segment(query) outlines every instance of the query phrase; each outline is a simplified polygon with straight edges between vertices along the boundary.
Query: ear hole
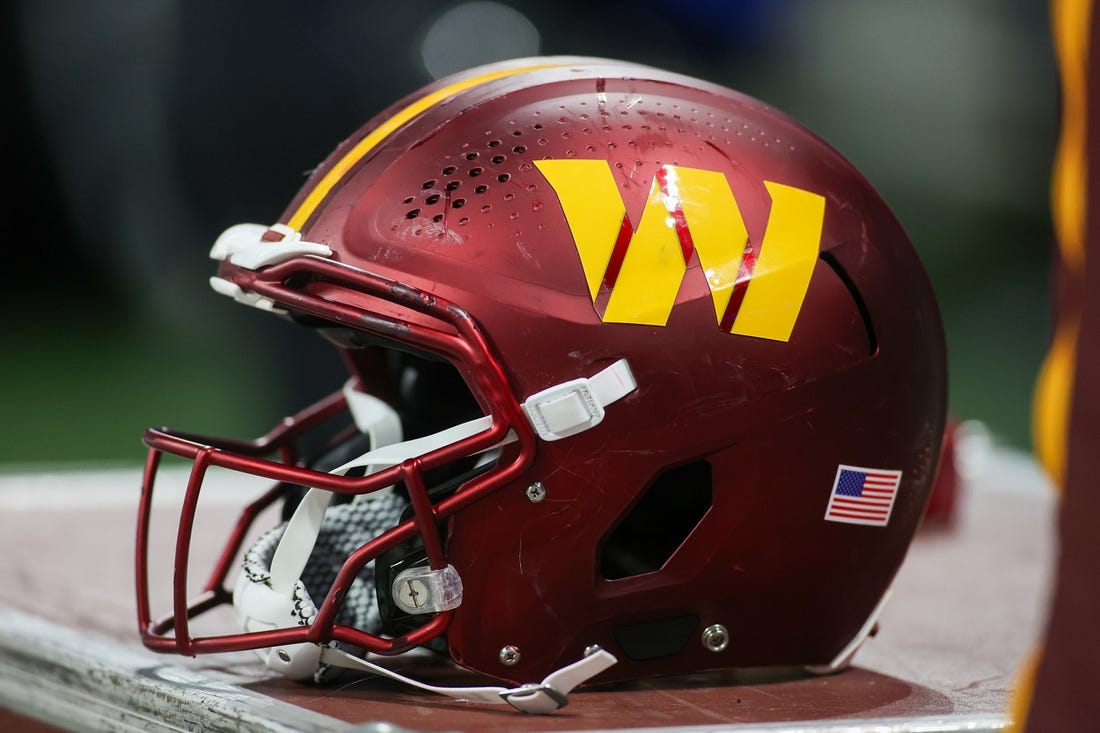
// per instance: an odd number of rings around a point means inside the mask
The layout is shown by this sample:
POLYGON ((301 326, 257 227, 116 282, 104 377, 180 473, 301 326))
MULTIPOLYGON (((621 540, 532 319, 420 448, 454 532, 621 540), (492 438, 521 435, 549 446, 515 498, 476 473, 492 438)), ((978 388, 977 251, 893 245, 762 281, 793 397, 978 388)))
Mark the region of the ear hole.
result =
POLYGON ((616 580, 659 570, 672 557, 698 524, 712 504, 713 496, 711 467, 707 461, 696 461, 659 473, 621 519, 601 545, 599 559, 600 573, 605 579, 616 580))

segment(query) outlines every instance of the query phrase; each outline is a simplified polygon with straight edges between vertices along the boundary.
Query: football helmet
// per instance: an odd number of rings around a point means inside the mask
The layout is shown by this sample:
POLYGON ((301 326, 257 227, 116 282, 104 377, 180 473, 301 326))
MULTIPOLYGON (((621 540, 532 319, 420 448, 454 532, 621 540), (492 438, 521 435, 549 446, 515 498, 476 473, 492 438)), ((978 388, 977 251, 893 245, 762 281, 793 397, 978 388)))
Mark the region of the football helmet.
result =
POLYGON ((150 649, 188 654, 257 649, 271 667, 296 677, 313 677, 333 663, 332 649, 371 659, 428 646, 469 669, 512 684, 572 675, 551 697, 596 672, 604 682, 732 667, 794 666, 840 669, 871 630, 922 516, 937 469, 945 418, 946 372, 942 327, 930 285, 907 235, 871 186, 842 156, 798 123, 762 102, 714 84, 640 65, 604 59, 547 57, 494 64, 441 79, 389 107, 342 143, 311 176, 276 224, 232 226, 214 244, 215 291, 318 332, 341 352, 351 377, 343 387, 251 443, 151 428, 137 545, 138 616, 143 640, 150 649), (184 587, 197 504, 211 466, 266 477, 273 488, 243 510, 203 593, 190 599, 184 587), (164 453, 194 461, 179 520, 171 611, 155 620, 149 602, 149 517, 158 465, 164 453), (241 629, 203 636, 192 632, 193 617, 234 602, 241 629), (261 508, 283 502, 283 522, 249 546, 244 540, 261 508), (580 674, 571 662, 601 659, 580 674))

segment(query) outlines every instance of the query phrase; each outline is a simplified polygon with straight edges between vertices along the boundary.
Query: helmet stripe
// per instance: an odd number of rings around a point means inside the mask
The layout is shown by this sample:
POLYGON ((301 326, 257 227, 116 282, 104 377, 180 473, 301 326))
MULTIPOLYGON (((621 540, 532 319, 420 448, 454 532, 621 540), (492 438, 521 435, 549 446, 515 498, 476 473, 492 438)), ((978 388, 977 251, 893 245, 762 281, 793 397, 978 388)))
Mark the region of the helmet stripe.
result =
POLYGON ((418 99, 382 123, 357 143, 331 167, 309 193, 287 223, 293 229, 300 230, 317 208, 350 169, 393 132, 426 110, 458 93, 491 81, 527 72, 564 66, 566 64, 542 64, 515 68, 501 69, 455 82, 418 99))

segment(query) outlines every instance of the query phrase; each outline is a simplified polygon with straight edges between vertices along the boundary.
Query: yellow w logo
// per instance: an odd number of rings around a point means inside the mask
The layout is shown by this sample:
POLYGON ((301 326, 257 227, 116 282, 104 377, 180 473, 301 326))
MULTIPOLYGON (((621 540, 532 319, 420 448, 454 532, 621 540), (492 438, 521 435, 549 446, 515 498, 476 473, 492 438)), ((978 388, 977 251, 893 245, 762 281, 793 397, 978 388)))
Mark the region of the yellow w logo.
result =
POLYGON ((670 165, 661 166, 653 180, 645 207, 636 228, 630 221, 610 167, 605 160, 537 160, 536 165, 558 196, 582 263, 592 301, 604 322, 666 325, 691 258, 696 254, 712 295, 717 323, 723 331, 787 342, 802 305, 817 258, 824 215, 824 198, 814 193, 770 181, 764 182, 772 203, 765 232, 757 248, 751 239, 725 176, 716 172, 670 165))

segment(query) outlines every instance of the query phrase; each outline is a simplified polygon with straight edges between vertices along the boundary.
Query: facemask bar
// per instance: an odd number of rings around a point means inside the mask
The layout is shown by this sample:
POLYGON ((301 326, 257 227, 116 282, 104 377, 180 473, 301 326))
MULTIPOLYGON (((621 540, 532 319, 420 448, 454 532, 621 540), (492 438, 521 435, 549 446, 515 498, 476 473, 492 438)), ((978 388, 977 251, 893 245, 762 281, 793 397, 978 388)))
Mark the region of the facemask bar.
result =
POLYGON ((145 645, 156 651, 193 655, 311 642, 342 641, 378 654, 396 654, 421 644, 444 632, 452 612, 440 612, 415 630, 396 639, 386 639, 335 622, 344 589, 349 588, 363 566, 387 550, 419 534, 423 538, 431 569, 443 569, 447 563, 437 529, 438 523, 518 477, 534 458, 534 433, 507 386, 501 368, 472 318, 457 306, 406 285, 322 258, 305 256, 254 271, 223 262, 218 276, 293 311, 354 328, 410 347, 443 355, 470 378, 469 386, 492 420, 486 429, 362 478, 349 478, 297 466, 296 440, 347 408, 344 396, 338 392, 288 419, 264 437, 252 442, 217 439, 166 430, 147 430, 144 440, 149 449, 139 513, 136 562, 139 628, 145 645), (307 486, 343 494, 365 494, 399 483, 407 488, 414 516, 366 542, 346 559, 312 623, 308 626, 204 637, 192 637, 189 620, 233 599, 225 582, 251 524, 263 510, 281 498, 284 484, 307 486), (267 478, 279 483, 243 510, 205 586, 197 599, 187 599, 186 581, 195 514, 205 473, 211 465, 267 478), (149 610, 148 544, 154 480, 161 454, 167 452, 194 461, 184 497, 176 540, 172 613, 154 621, 149 610), (519 444, 514 460, 476 477, 454 494, 433 505, 422 479, 423 472, 489 449, 504 440, 511 430, 519 444), (449 326, 454 332, 358 310, 289 284, 321 282, 379 298, 426 315, 449 326), (277 452, 283 463, 263 457, 277 452))

